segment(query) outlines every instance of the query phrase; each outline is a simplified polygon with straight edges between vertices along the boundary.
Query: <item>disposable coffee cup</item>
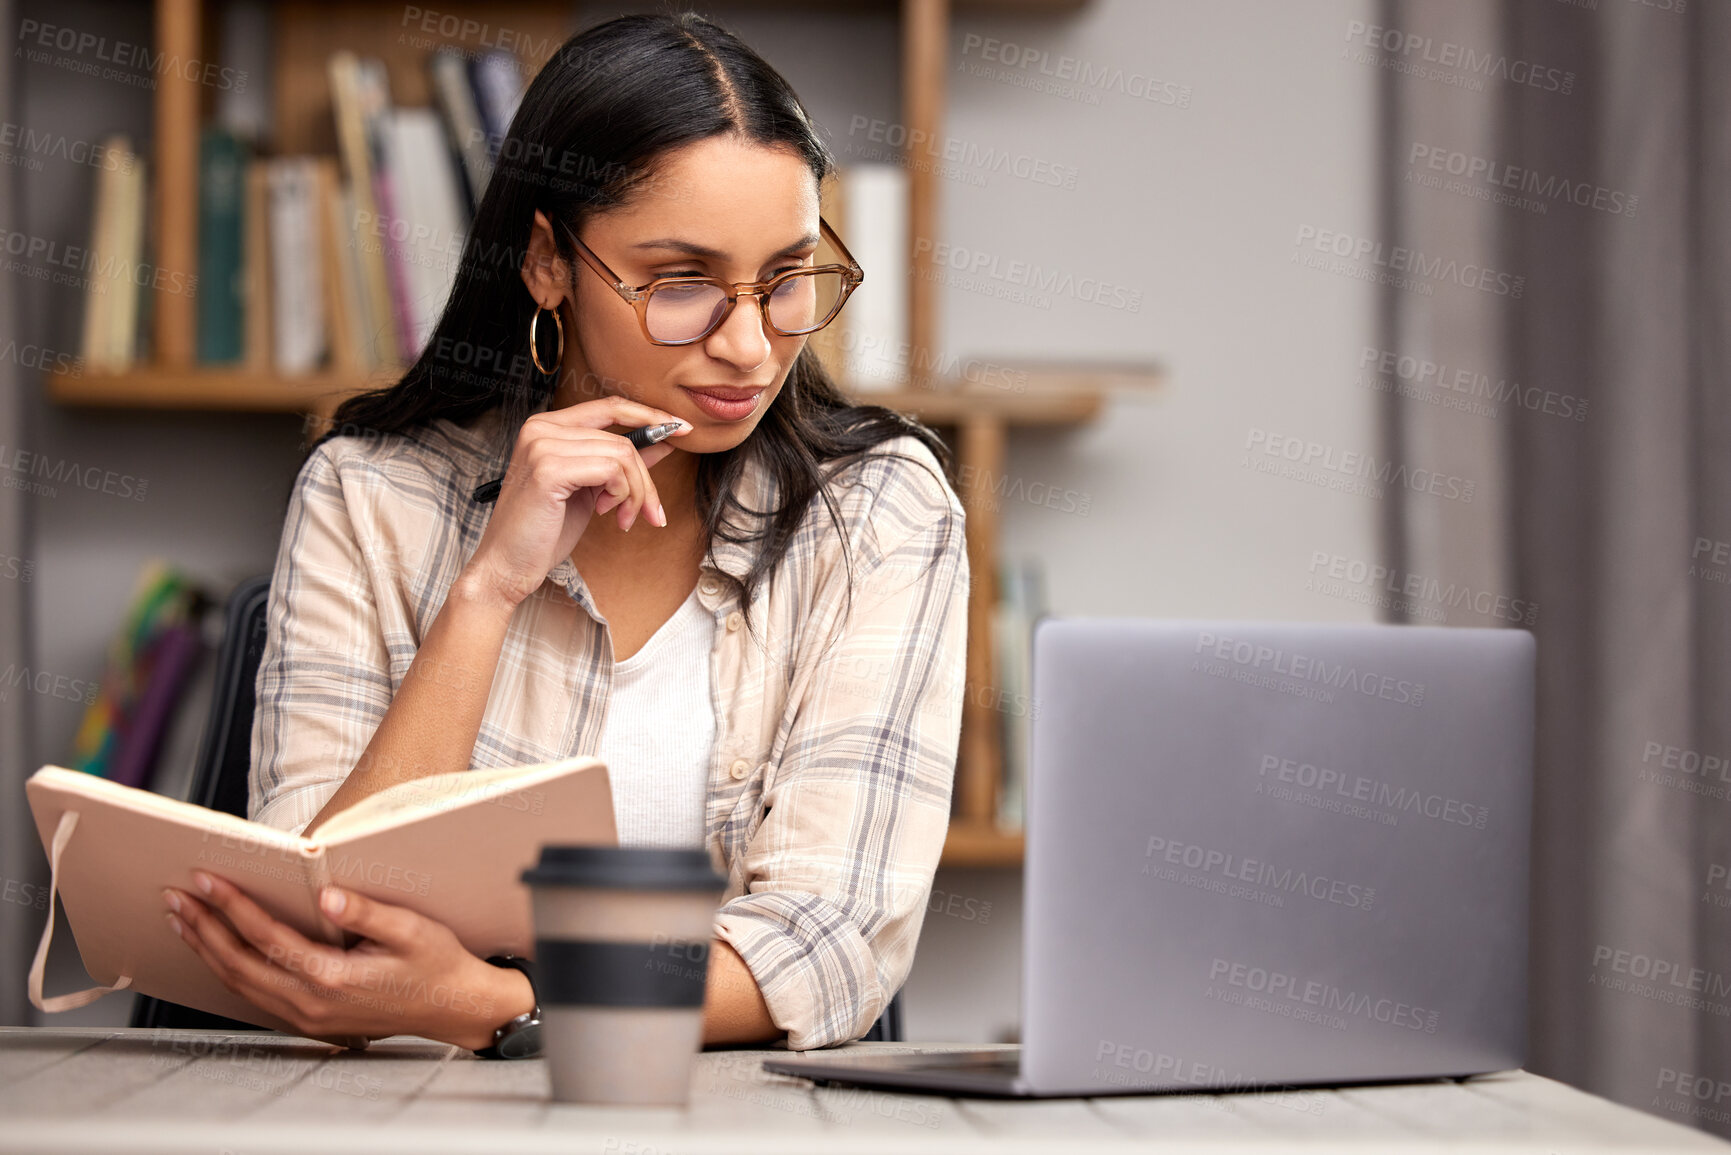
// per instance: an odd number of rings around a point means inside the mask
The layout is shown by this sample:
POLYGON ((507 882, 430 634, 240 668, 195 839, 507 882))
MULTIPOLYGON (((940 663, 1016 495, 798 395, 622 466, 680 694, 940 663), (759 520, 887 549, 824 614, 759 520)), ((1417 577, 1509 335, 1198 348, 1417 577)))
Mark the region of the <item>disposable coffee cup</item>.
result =
POLYGON ((542 1015, 542 1042, 555 1101, 598 1104, 685 1104, 689 1096, 692 1066, 702 1042, 702 1012, 714 916, 726 883, 703 850, 552 845, 543 847, 538 863, 520 876, 532 891, 535 979, 542 1015))

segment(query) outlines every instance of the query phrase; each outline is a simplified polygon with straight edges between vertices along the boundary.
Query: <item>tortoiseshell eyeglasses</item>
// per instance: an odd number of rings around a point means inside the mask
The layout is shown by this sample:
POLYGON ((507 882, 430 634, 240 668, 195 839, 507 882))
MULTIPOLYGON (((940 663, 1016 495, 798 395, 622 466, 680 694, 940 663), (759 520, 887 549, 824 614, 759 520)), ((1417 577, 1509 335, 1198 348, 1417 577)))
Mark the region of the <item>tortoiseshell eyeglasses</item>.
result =
POLYGON ((830 226, 819 217, 820 233, 835 249, 839 262, 793 268, 763 281, 735 283, 707 276, 663 276, 637 287, 628 286, 566 226, 580 258, 617 293, 636 309, 645 338, 656 345, 679 346, 703 340, 725 321, 742 295, 754 295, 769 331, 781 336, 797 336, 814 332, 831 323, 865 274, 830 226))

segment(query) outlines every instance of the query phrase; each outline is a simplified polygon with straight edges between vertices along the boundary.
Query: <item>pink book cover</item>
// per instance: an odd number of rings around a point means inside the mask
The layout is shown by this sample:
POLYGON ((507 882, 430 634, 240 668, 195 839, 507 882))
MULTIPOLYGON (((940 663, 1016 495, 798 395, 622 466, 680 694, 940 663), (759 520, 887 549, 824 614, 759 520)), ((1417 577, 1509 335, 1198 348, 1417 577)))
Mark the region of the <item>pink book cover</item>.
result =
POLYGON ((25 782, 28 799, 85 970, 100 987, 74 995, 46 995, 40 990, 54 922, 52 905, 30 978, 32 1002, 43 1010, 69 1009, 110 988, 122 988, 291 1034, 293 1029, 228 990, 166 924, 161 891, 169 886, 193 892, 192 872, 199 868, 232 881, 271 914, 313 939, 340 944, 343 935, 317 910, 317 893, 331 883, 423 913, 448 925, 467 949, 483 957, 504 953, 533 956, 530 896, 519 875, 538 860, 542 844, 616 845, 614 812, 606 766, 593 756, 552 763, 441 775, 388 787, 327 821, 308 838, 62 767, 45 766, 25 782))

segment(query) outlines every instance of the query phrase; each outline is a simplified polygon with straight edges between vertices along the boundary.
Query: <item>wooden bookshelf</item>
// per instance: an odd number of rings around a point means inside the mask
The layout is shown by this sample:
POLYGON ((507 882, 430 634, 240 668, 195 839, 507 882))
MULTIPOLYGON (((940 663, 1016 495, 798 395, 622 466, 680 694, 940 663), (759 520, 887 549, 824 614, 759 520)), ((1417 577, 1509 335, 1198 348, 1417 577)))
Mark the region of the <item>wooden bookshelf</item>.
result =
POLYGON ((388 383, 394 376, 384 371, 370 380, 356 375, 328 372, 294 376, 256 373, 239 366, 196 366, 182 369, 148 366, 122 372, 55 373, 48 378, 49 397, 57 403, 82 407, 252 412, 329 413, 343 398, 364 389, 388 383))
MULTIPOLYGON (((1003 476, 1010 429, 1037 431, 1079 426, 1097 418, 1109 393, 1157 383, 1158 373, 1148 366, 1033 366, 1016 390, 983 388, 919 375, 897 391, 853 390, 857 400, 893 407, 945 432, 955 453, 959 495, 968 511, 968 553, 975 584, 969 610, 968 684, 955 789, 956 806, 942 862, 951 866, 1014 867, 1022 861, 1023 835, 995 827, 1001 771, 1000 717, 972 691, 997 685, 990 629, 997 593, 998 512, 991 486, 1003 476)), ((81 407, 328 414, 344 396, 391 381, 389 370, 366 375, 330 370, 302 376, 194 364, 196 315, 191 296, 163 292, 151 304, 154 363, 122 372, 56 373, 44 385, 56 403, 81 407)), ((406 8, 393 0, 280 0, 273 6, 274 136, 278 152, 331 154, 335 143, 325 66, 329 53, 345 46, 384 59, 394 99, 404 104, 431 104, 422 59, 431 50, 424 32, 404 27, 406 8)), ((211 93, 172 69, 156 79, 152 234, 162 268, 197 271, 198 133, 210 113, 211 93)), ((1083 7, 1089 0, 851 0, 854 8, 899 8, 902 24, 902 118, 913 141, 940 138, 945 104, 951 11, 1058 12, 1083 7)), ((908 327, 913 365, 933 365, 939 322, 931 246, 914 245, 913 238, 939 236, 941 182, 932 166, 914 163, 908 166, 911 267, 908 327)), ((510 27, 530 75, 576 25, 577 7, 559 0, 454 1, 438 4, 440 13, 490 28, 510 27)), ((184 59, 210 59, 214 10, 198 0, 156 0, 156 48, 184 59)), ((786 0, 745 0, 766 7, 796 8, 786 0)))

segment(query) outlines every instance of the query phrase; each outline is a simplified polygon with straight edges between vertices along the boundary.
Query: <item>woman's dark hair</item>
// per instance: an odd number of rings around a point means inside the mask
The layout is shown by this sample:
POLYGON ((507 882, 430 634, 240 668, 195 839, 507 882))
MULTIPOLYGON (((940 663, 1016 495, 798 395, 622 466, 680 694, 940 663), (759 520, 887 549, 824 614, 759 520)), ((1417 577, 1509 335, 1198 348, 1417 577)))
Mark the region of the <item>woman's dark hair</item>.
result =
MULTIPOLYGON (((507 457, 522 421, 546 404, 558 382, 534 370, 527 344, 530 320, 538 307, 520 277, 536 209, 576 230, 586 217, 658 192, 657 166, 669 150, 728 133, 796 153, 820 183, 834 171, 834 161, 793 90, 769 64, 732 34, 694 13, 625 16, 596 25, 566 40, 527 88, 474 215, 450 297, 420 356, 395 385, 352 397, 337 408, 329 437, 355 431, 407 433, 443 417, 464 424, 497 407, 504 413, 501 463, 507 457)), ((732 451, 699 455, 697 505, 711 540, 764 544, 743 584, 746 603, 779 563, 813 498, 820 495, 838 529, 841 521, 827 482, 844 466, 890 438, 912 433, 928 446, 946 470, 950 452, 932 430, 884 407, 849 403, 808 346, 798 355, 778 395, 749 437, 732 451), (778 500, 773 510, 748 510, 733 495, 749 454, 755 454, 775 479, 778 500)), ((554 227, 555 244, 574 269, 579 265, 563 229, 554 227)))

